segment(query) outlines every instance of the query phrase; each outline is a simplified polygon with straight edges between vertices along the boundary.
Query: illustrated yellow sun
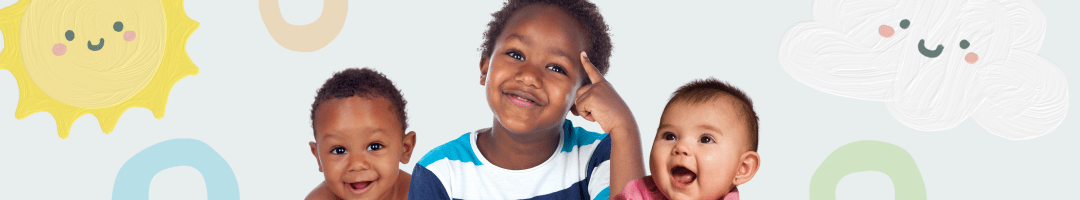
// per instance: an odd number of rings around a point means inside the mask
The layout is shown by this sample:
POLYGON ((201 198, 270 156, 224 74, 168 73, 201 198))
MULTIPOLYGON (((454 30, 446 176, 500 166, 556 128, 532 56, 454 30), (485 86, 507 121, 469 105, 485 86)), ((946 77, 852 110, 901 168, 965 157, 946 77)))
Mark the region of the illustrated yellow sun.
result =
POLYGON ((199 24, 188 17, 182 0, 149 1, 145 0, 20 0, 13 5, 0 10, 0 30, 3 34, 5 46, 0 53, 0 68, 11 72, 18 84, 20 96, 15 115, 20 120, 34 113, 49 112, 56 121, 59 138, 67 138, 74 121, 85 114, 91 114, 96 117, 104 133, 111 133, 120 117, 128 108, 141 107, 151 110, 156 118, 162 119, 170 90, 174 84, 184 77, 197 74, 198 69, 186 53, 186 41, 199 24))

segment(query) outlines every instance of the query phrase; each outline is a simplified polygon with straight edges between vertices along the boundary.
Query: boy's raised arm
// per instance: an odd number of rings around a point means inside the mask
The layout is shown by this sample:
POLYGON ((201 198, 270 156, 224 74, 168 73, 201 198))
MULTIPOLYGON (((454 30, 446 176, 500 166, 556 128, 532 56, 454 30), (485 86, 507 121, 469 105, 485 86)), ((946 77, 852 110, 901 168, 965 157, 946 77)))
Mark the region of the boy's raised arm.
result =
POLYGON ((581 116, 587 120, 599 123, 604 132, 608 133, 611 139, 610 164, 610 177, 609 194, 619 194, 626 184, 645 175, 642 154, 642 149, 638 127, 630 109, 610 84, 588 59, 586 53, 582 52, 579 57, 592 84, 582 86, 577 92, 577 98, 574 103, 576 109, 570 109, 574 114, 581 116))

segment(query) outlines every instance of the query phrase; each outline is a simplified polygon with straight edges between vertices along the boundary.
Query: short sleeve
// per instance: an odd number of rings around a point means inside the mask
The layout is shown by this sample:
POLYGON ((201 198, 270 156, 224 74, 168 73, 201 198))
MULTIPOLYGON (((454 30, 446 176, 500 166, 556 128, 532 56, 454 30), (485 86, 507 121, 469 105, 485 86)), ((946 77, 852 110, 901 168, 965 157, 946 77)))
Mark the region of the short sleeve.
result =
POLYGON ((588 184, 587 189, 591 199, 608 199, 609 195, 610 177, 611 170, 610 167, 610 156, 611 146, 610 135, 606 135, 600 142, 595 150, 594 150, 588 163, 588 178, 587 176, 588 184))
POLYGON ((419 164, 416 164, 413 171, 408 194, 408 199, 413 200, 427 200, 432 199, 445 200, 449 200, 450 198, 442 182, 434 173, 423 166, 419 164))

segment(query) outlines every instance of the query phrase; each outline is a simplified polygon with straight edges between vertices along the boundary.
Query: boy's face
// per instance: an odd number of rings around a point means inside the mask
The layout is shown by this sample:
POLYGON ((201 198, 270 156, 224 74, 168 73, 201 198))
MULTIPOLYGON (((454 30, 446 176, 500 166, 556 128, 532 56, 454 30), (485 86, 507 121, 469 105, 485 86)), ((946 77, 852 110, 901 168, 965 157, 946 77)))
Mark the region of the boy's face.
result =
POLYGON ((371 98, 355 96, 346 98, 325 100, 315 111, 314 124, 316 143, 311 143, 312 152, 318 160, 327 185, 335 195, 343 199, 384 199, 389 197, 399 174, 398 162, 407 162, 414 141, 402 141, 416 138, 403 136, 402 124, 398 120, 397 114, 392 109, 392 105, 387 99, 379 97, 371 98))
POLYGON ((661 117, 661 122, 651 151, 650 164, 653 179, 660 190, 671 199, 717 199, 731 190, 738 170, 743 161, 741 156, 749 150, 748 139, 748 129, 743 118, 739 115, 740 111, 733 97, 726 96, 699 103, 674 102, 665 109, 661 117))
POLYGON ((532 5, 520 9, 508 22, 497 40, 491 55, 481 63, 481 84, 486 86, 486 95, 490 107, 501 125, 512 132, 521 133, 556 128, 565 118, 572 105, 585 74, 578 56, 586 47, 586 38, 579 28, 578 22, 559 8, 548 5, 532 5))

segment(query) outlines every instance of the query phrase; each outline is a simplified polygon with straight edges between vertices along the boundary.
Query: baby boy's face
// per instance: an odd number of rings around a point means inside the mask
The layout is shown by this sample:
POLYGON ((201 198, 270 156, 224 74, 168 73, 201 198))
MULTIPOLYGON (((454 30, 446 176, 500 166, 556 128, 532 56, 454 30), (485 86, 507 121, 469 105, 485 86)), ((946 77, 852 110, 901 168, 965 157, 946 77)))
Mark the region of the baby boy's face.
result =
POLYGON ((398 163, 404 154, 402 126, 395 111, 391 110, 392 105, 387 99, 379 97, 369 98, 355 96, 342 99, 325 100, 317 109, 314 118, 314 126, 317 143, 312 144, 313 153, 320 162, 320 169, 324 174, 326 183, 333 193, 343 199, 385 199, 390 197, 399 175, 398 163))
POLYGON ((725 96, 699 103, 675 102, 665 109, 661 117, 661 122, 651 151, 650 164, 653 179, 660 190, 670 199, 717 199, 732 189, 735 175, 741 161, 740 156, 750 148, 747 144, 749 130, 741 117, 735 99, 729 96, 725 96))
POLYGON ((482 65, 481 69, 486 78, 482 83, 486 88, 487 99, 490 107, 501 125, 512 132, 522 133, 551 127, 543 127, 561 124, 570 108, 585 75, 578 55, 586 48, 584 34, 579 30, 577 21, 557 7, 545 5, 532 5, 520 9, 508 22, 498 39, 490 57, 482 65))

